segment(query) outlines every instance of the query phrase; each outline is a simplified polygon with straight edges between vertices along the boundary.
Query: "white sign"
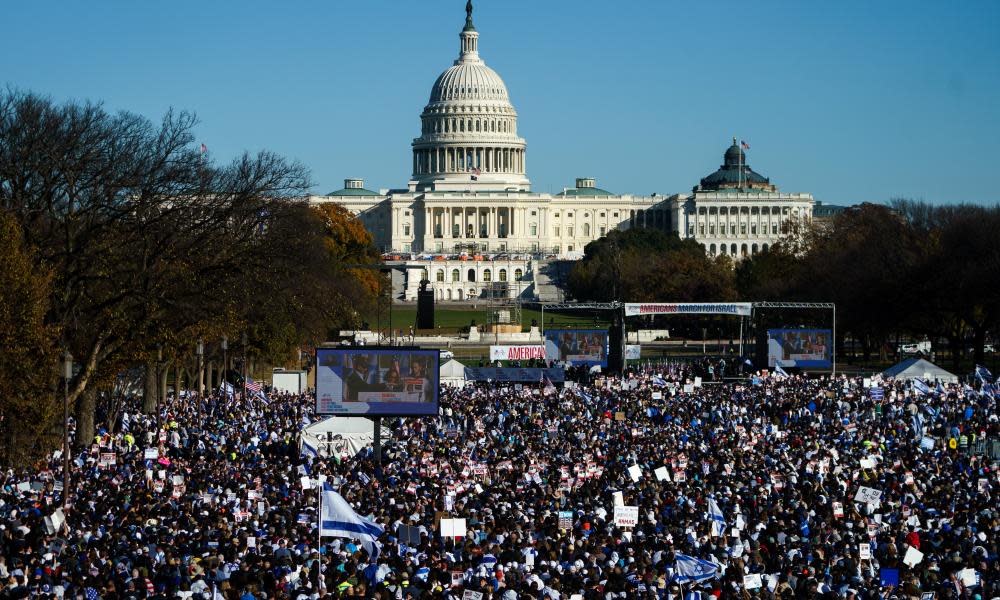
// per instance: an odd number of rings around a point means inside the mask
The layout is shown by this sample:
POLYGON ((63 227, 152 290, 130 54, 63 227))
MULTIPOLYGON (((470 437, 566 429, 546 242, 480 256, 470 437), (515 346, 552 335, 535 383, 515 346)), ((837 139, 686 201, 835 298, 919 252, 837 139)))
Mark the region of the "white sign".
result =
POLYGON ((506 361, 540 359, 545 360, 545 347, 542 345, 520 345, 516 346, 508 345, 490 345, 490 361, 506 361))
POLYGON ((483 600, 483 593, 470 590, 465 590, 463 593, 462 600, 483 600))
POLYGON ((466 537, 467 533, 466 523, 466 519, 462 518, 458 518, 454 519, 441 519, 440 524, 441 537, 452 537, 457 538, 462 537, 466 537))
POLYGON ((625 303, 625 316, 631 316, 657 314, 723 314, 743 316, 750 316, 752 304, 748 303, 647 303, 643 304, 637 303, 625 303))
POLYGON ((625 346, 625 360, 639 360, 641 357, 641 345, 635 345, 629 344, 625 346))
POLYGON ((630 477, 632 478, 633 482, 638 482, 641 477, 641 468, 637 465, 631 465, 627 470, 630 477))
POLYGON ((860 486, 854 498, 854 501, 875 506, 880 505, 882 492, 876 489, 860 486))
POLYGON ((617 507, 618 506, 624 506, 623 493, 622 491, 614 491, 613 494, 613 505, 617 507))
POLYGON ((155 460, 159 458, 159 452, 157 448, 148 448, 144 450, 144 460, 155 460))
POLYGON ((664 465, 655 469, 654 473, 658 481, 662 481, 666 480, 669 481, 669 476, 667 468, 664 465))
POLYGON ((866 543, 860 543, 859 546, 859 559, 862 561, 871 561, 871 549, 870 544, 866 543))
POLYGON ((662 392, 657 391, 652 393, 652 400, 661 400, 662 398, 662 392))
POLYGON ((760 574, 753 574, 749 575, 745 575, 743 579, 743 587, 748 590, 753 590, 762 588, 763 586, 762 578, 760 574))
POLYGON ((924 554, 915 548, 910 546, 904 556, 903 561, 905 564, 912 568, 923 560, 924 554))
POLYGON ((614 506, 614 524, 618 527, 633 527, 637 526, 638 518, 638 506, 614 506))

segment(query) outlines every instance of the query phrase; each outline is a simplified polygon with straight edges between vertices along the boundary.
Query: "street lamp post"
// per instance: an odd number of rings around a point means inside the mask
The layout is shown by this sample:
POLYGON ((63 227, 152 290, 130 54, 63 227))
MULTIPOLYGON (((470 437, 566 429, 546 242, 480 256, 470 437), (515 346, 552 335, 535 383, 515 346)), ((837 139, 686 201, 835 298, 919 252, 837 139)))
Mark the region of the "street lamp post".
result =
POLYGON ((245 401, 247 395, 247 335, 244 331, 241 336, 241 340, 243 352, 242 376, 243 384, 242 396, 245 401))
POLYGON ((64 353, 63 360, 64 396, 64 421, 63 425, 64 429, 63 444, 63 469, 64 467, 63 480, 62 503, 64 509, 66 508, 68 496, 70 489, 70 464, 69 457, 70 453, 69 430, 69 405, 68 394, 69 382, 72 376, 73 366, 73 357, 68 351, 64 353))
POLYGON ((221 348, 223 351, 223 359, 222 380, 223 386, 226 382, 226 378, 228 369, 228 340, 227 336, 223 335, 221 339, 221 348))
POLYGON ((204 362, 204 343, 200 338, 196 345, 196 352, 198 364, 198 393, 197 402, 199 423, 198 424, 199 428, 201 427, 202 399, 204 392, 204 374, 203 370, 204 362))

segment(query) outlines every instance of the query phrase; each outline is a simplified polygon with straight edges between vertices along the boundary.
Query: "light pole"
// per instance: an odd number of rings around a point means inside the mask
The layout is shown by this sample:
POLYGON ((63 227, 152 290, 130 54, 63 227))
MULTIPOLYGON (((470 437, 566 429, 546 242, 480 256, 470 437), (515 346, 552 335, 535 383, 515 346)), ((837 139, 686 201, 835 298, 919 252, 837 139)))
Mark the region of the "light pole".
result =
POLYGON ((198 393, 196 401, 197 402, 198 420, 198 427, 201 428, 202 401, 202 397, 204 393, 204 374, 203 369, 204 347, 203 340, 199 339, 196 345, 196 352, 198 364, 198 393))
POLYGON ((73 357, 67 350, 63 356, 64 399, 64 417, 63 456, 63 482, 62 501, 63 509, 66 509, 68 496, 70 489, 70 465, 69 456, 70 452, 69 433, 69 404, 68 395, 69 382, 72 376, 73 366, 73 357))
POLYGON ((223 351, 223 357, 222 382, 225 390, 225 386, 228 368, 228 339, 226 335, 223 335, 221 339, 221 348, 223 351))
POLYGON ((243 390, 242 397, 245 401, 247 394, 247 335, 244 331, 241 336, 241 340, 243 352, 242 377, 243 383, 243 390))
MULTIPOLYGON (((157 375, 156 406, 157 422, 158 430, 161 423, 161 402, 165 402, 166 378, 167 374, 162 364, 163 358, 162 349, 162 344, 157 344, 157 356, 156 371, 157 375), (163 381, 160 380, 159 377, 163 377, 163 381), (161 391, 164 393, 161 398, 161 391), (162 375, 160 374, 162 370, 162 375)), ((176 390, 177 386, 175 382, 175 397, 179 395, 179 390, 176 390)))

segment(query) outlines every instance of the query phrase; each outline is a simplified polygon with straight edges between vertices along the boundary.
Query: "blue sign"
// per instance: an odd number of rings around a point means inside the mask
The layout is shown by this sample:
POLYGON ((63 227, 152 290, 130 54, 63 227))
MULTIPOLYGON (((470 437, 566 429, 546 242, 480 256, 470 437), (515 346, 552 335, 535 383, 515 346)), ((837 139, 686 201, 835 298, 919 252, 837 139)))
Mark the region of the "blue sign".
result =
POLYGON ((880 387, 875 387, 869 389, 869 395, 870 399, 875 400, 882 400, 884 397, 884 388, 880 387))

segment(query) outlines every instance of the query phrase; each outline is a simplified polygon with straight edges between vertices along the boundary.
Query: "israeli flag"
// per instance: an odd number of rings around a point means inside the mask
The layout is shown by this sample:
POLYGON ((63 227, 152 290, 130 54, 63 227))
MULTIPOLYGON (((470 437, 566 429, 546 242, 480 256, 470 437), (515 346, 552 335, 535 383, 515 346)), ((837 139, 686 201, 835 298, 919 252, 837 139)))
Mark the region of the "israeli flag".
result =
POLYGON ((778 364, 776 362, 774 370, 775 375, 777 375, 783 377, 789 377, 788 373, 778 364))
POLYGON ((337 537, 359 540, 373 561, 378 558, 380 547, 376 540, 385 532, 382 527, 356 513, 346 500, 326 482, 322 494, 322 508, 320 524, 320 536, 337 537))
POLYGON ((652 376, 651 380, 654 385, 662 386, 666 386, 667 384, 666 379, 665 381, 662 377, 656 376, 652 376))
POLYGON ((414 578, 420 580, 425 583, 427 582, 430 571, 430 567, 421 567, 416 570, 414 574, 414 578))
POLYGON ((926 383, 925 383, 919 379, 914 378, 912 381, 912 388, 922 395, 928 395, 930 392, 930 390, 926 383))
POLYGON ((719 506, 714 498, 709 498, 708 503, 708 516, 713 521, 725 525, 726 521, 724 516, 719 506))
POLYGON ((680 583, 701 583, 718 577, 719 571, 719 567, 714 563, 686 555, 678 553, 676 559, 674 580, 680 583))
POLYGON ((975 376, 979 379, 984 383, 988 383, 993 380, 993 377, 989 370, 985 367, 980 365, 976 365, 975 372, 975 376))
POLYGON ((314 445, 306 439, 302 437, 300 451, 300 456, 318 458, 318 450, 314 445))
POLYGON ((685 592, 684 596, 684 600, 702 600, 702 592, 698 591, 692 592, 685 592))
POLYGON ((577 392, 581 399, 588 403, 592 403, 592 396, 580 388, 577 388, 577 392))

